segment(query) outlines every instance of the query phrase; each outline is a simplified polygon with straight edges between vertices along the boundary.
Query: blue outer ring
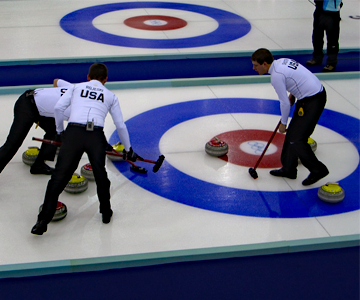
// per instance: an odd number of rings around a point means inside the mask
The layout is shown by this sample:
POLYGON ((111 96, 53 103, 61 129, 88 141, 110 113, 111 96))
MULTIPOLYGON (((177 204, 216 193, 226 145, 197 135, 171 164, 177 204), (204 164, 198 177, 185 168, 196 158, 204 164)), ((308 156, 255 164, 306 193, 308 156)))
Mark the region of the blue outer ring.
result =
POLYGON ((99 43, 117 46, 140 48, 178 48, 199 47, 206 46, 228 42, 239 38, 245 35, 250 31, 251 27, 250 23, 245 19, 238 15, 223 10, 202 6, 190 4, 159 2, 126 2, 124 3, 115 3, 95 6, 82 9, 72 12, 64 16, 60 21, 60 25, 62 29, 70 34, 83 39, 99 43), (194 12, 202 14, 212 18, 217 21, 219 25, 217 29, 207 34, 195 37, 176 39, 146 39, 132 38, 110 34, 102 31, 93 26, 92 20, 102 14, 119 10, 132 9, 137 8, 149 8, 174 9, 194 12))
MULTIPOLYGON (((318 199, 317 192, 318 188, 311 188, 307 190, 277 192, 269 191, 256 191, 224 187, 197 179, 183 173, 173 167, 166 160, 157 174, 150 172, 146 175, 139 175, 130 171, 127 163, 115 163, 116 167, 128 178, 145 189, 158 195, 174 201, 195 207, 213 211, 247 216, 262 217, 297 218, 323 216, 343 213, 359 209, 359 164, 354 172, 338 182, 345 192, 345 199, 337 204, 328 204, 318 199)), ((261 99, 237 98, 223 98, 192 101, 169 105, 153 109, 136 116, 126 122, 130 133, 133 147, 142 157, 154 159, 160 155, 159 144, 160 139, 165 132, 174 126, 188 120, 208 115, 235 113, 260 113, 278 115, 279 110, 277 101, 261 99), (143 130, 150 127, 150 130, 143 130)), ((325 109, 318 124, 333 130, 346 138, 353 143, 359 154, 359 130, 353 130, 360 127, 359 119, 333 111, 325 109)), ((111 145, 120 140, 115 131, 110 140, 111 145)), ((149 164, 142 165, 148 169, 149 164)))

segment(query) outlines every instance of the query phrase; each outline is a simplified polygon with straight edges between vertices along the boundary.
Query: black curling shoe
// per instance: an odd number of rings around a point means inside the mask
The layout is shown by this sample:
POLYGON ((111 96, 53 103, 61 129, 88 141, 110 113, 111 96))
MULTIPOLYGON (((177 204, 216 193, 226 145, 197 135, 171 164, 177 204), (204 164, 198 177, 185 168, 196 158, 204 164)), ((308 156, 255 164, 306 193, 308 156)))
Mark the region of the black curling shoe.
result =
POLYGON ((37 222, 33 227, 31 231, 31 233, 37 235, 41 235, 45 232, 47 231, 47 223, 43 220, 39 220, 41 221, 37 221, 37 222))
POLYGON ((323 62, 318 60, 312 59, 307 61, 306 60, 306 65, 308 66, 312 66, 321 65, 322 63, 323 62))
POLYGON ((113 211, 111 209, 110 212, 105 214, 104 212, 102 215, 102 221, 105 225, 106 224, 110 223, 112 215, 113 215, 113 211))
POLYGON ((283 170, 283 168, 275 170, 273 170, 270 171, 270 174, 274 176, 281 177, 285 177, 291 179, 296 179, 297 177, 297 172, 287 172, 283 170))
POLYGON ((305 186, 308 186, 313 184, 315 183, 329 174, 329 172, 327 168, 326 168, 320 172, 314 173, 310 173, 309 176, 301 183, 305 186))
POLYGON ((43 163, 44 164, 39 164, 35 165, 35 164, 31 166, 30 171, 31 174, 37 174, 52 175, 54 168, 49 167, 47 164, 43 163))

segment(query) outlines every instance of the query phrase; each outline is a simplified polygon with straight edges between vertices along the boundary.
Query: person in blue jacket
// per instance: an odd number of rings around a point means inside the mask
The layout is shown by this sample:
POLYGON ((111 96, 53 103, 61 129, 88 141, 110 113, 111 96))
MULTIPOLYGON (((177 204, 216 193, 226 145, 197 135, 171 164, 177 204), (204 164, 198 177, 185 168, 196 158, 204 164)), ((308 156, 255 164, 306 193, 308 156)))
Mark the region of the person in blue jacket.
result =
POLYGON ((327 43, 327 56, 326 65, 322 71, 325 72, 332 72, 336 70, 338 52, 339 52, 340 19, 340 9, 342 6, 342 0, 314 0, 316 7, 313 16, 313 31, 312 35, 313 53, 312 59, 306 62, 307 66, 321 65, 324 57, 323 49, 324 41, 324 32, 326 33, 327 43))

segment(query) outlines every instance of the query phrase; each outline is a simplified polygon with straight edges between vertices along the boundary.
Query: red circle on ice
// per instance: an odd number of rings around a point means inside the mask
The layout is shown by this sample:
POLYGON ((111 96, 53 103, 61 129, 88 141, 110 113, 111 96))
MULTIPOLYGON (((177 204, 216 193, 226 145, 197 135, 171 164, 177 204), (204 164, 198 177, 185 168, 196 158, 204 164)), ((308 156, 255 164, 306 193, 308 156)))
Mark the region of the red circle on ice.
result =
MULTIPOLYGON (((254 167, 266 146, 273 132, 262 130, 237 130, 218 134, 217 137, 221 140, 227 143, 229 147, 227 155, 219 158, 225 161, 242 166, 250 167, 254 167)), ((282 147, 284 141, 285 135, 277 132, 273 139, 259 165, 258 168, 280 168, 282 165, 280 160, 282 147)))
POLYGON ((157 31, 170 30, 179 29, 185 27, 188 23, 184 20, 179 18, 167 16, 159 15, 147 15, 143 16, 138 16, 127 19, 123 23, 128 26, 136 29, 149 30, 157 31))

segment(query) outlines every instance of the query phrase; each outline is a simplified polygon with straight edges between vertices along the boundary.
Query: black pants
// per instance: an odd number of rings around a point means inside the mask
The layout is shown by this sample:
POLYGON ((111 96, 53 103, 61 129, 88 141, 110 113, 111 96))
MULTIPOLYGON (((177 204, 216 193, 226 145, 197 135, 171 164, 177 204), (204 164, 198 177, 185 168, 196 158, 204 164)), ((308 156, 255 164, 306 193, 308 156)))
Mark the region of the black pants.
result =
POLYGON ((38 216, 38 220, 44 220, 48 223, 51 221, 55 213, 59 196, 67 185, 78 166, 80 160, 84 152, 86 152, 93 170, 95 180, 97 187, 97 193, 100 204, 100 213, 108 214, 111 210, 110 199, 110 182, 108 179, 105 165, 107 141, 102 129, 98 128, 93 131, 86 131, 85 127, 74 126, 69 124, 64 134, 57 160, 54 173, 48 183, 42 210, 38 216))
MULTIPOLYGON (((14 106, 14 119, 6 141, 0 149, 0 174, 13 157, 21 146, 27 135, 34 123, 39 123, 39 125, 45 132, 44 139, 54 139, 56 136, 56 127, 54 118, 40 116, 35 103, 34 99, 32 95, 27 96, 27 91, 19 97, 14 106)), ((56 152, 56 146, 48 144, 42 144, 40 151, 35 163, 44 162, 44 160, 54 160, 56 152)))
POLYGON ((293 116, 287 130, 281 156, 281 160, 284 170, 288 172, 296 172, 299 157, 304 166, 311 172, 317 173, 326 168, 324 164, 318 160, 307 141, 313 132, 326 104, 326 92, 324 87, 323 91, 313 96, 302 99, 297 102, 293 116))
POLYGON ((313 28, 312 41, 314 50, 313 54, 313 58, 318 62, 322 62, 324 54, 323 52, 324 38, 324 32, 326 33, 327 43, 327 56, 328 56, 326 64, 336 66, 337 62, 337 57, 339 50, 340 19, 340 12, 332 12, 319 10, 315 10, 314 15, 313 28))

